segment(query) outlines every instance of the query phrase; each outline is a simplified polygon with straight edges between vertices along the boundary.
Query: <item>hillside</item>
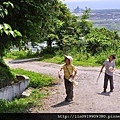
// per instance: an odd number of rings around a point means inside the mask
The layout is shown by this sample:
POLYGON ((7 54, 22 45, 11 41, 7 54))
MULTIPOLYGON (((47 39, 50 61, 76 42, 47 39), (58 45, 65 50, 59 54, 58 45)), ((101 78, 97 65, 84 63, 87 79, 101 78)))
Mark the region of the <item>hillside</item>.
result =
MULTIPOLYGON (((57 82, 60 83, 53 86, 48 89, 45 90, 50 93, 50 96, 46 97, 43 102, 41 107, 39 106, 32 106, 32 108, 30 110, 31 113, 119 113, 120 109, 119 105, 120 103, 120 99, 119 101, 120 95, 120 85, 119 78, 118 76, 114 76, 114 80, 115 88, 113 93, 109 92, 110 88, 109 85, 106 93, 103 92, 103 85, 104 73, 102 73, 100 77, 97 86, 96 81, 99 74, 100 68, 101 67, 79 67, 81 66, 76 67, 78 71, 75 80, 79 82, 79 85, 75 87, 74 88, 74 101, 71 103, 66 103, 64 100, 64 99, 66 95, 65 93, 64 82, 59 80, 57 75, 58 71, 59 70, 61 65, 56 64, 52 63, 39 62, 35 61, 37 62, 28 62, 12 64, 10 63, 6 63, 12 68, 19 68, 49 75, 55 77, 57 82)), ((119 69, 116 69, 116 71, 119 75, 119 69)))
MULTIPOLYGON (((94 26, 98 28, 104 27, 107 28, 107 29, 113 31, 111 30, 115 30, 119 32, 120 32, 120 9, 104 9, 102 10, 91 10, 90 15, 90 16, 89 20, 93 22, 94 26)), ((84 10, 78 7, 76 8, 72 11, 71 12, 78 16, 81 16, 84 11, 84 10)))

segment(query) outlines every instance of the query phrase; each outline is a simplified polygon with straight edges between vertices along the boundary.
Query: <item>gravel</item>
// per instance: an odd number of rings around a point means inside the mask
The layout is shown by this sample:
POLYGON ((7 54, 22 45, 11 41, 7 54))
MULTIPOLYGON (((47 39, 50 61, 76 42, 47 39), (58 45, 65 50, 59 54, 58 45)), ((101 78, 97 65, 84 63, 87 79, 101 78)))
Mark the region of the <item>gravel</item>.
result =
MULTIPOLYGON (((26 70, 29 70, 34 71, 39 73, 43 73, 52 76, 56 78, 56 80, 59 84, 53 86, 49 88, 49 91, 50 95, 43 100, 45 101, 42 101, 43 106, 42 109, 35 107, 31 109, 31 113, 119 113, 120 111, 120 80, 119 82, 120 77, 114 75, 114 80, 115 88, 113 92, 109 92, 110 90, 109 84, 108 83, 108 88, 106 93, 103 93, 103 85, 104 73, 102 73, 98 81, 98 84, 96 84, 96 81, 99 74, 100 68, 101 67, 82 67, 78 66, 77 68, 78 72, 75 79, 79 84, 78 86, 74 87, 74 98, 73 102, 68 103, 64 101, 65 96, 66 97, 64 85, 63 80, 59 80, 58 77, 58 69, 59 71, 61 65, 50 63, 40 62, 34 61, 36 62, 28 62, 12 64, 7 61, 5 62, 12 68, 22 68, 26 70)), ((120 72, 119 68, 115 71, 119 74, 120 72)))

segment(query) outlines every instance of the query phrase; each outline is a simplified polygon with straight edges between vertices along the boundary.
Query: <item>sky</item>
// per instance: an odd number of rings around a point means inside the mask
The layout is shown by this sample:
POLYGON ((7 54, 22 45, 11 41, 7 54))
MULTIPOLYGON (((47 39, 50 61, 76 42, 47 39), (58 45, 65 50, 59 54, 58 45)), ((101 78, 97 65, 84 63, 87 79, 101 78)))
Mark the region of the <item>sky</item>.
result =
POLYGON ((65 3, 69 9, 70 8, 72 10, 76 8, 78 5, 79 7, 84 9, 85 7, 90 8, 93 10, 96 9, 120 9, 120 0, 60 0, 64 2, 62 3, 65 3))

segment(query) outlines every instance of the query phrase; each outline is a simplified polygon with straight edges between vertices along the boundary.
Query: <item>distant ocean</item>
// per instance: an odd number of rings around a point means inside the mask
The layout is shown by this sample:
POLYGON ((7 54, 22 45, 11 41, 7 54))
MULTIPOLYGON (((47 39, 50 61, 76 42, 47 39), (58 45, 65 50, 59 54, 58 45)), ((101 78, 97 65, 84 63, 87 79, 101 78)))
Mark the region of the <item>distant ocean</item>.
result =
POLYGON ((85 7, 90 8, 93 10, 102 9, 120 9, 120 1, 119 0, 115 1, 117 0, 114 0, 110 1, 112 0, 104 1, 95 1, 89 2, 91 1, 87 2, 86 1, 80 2, 76 1, 78 2, 67 2, 67 0, 66 1, 65 3, 69 9, 72 10, 76 8, 78 6, 83 9, 85 9, 85 7))

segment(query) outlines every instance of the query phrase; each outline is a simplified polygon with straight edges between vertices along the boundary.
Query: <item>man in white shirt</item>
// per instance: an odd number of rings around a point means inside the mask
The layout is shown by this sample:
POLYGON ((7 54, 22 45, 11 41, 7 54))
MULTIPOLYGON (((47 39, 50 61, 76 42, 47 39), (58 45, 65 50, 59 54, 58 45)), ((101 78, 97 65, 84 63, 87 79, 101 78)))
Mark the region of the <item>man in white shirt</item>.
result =
POLYGON ((103 65, 100 72, 102 72, 102 71, 105 66, 106 71, 105 69, 104 83, 104 91, 105 93, 107 88, 108 82, 109 79, 110 81, 110 92, 113 92, 114 87, 113 82, 113 71, 115 67, 115 61, 114 61, 116 57, 114 56, 116 55, 110 55, 108 59, 104 61, 106 62, 103 63, 103 65), (112 71, 112 69, 113 69, 113 70, 112 71))

